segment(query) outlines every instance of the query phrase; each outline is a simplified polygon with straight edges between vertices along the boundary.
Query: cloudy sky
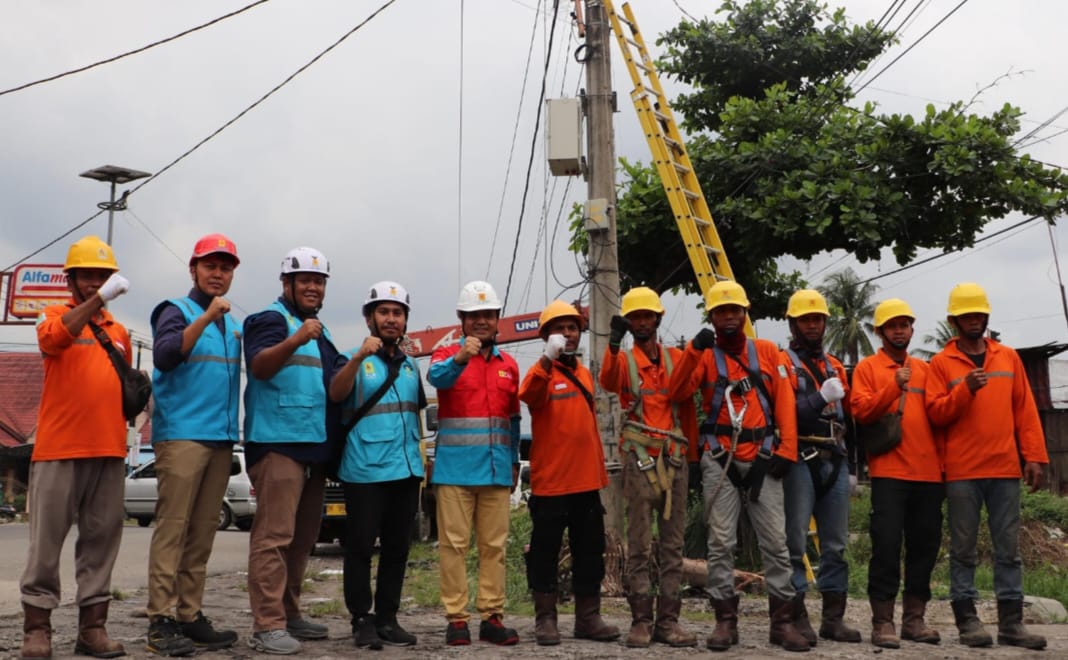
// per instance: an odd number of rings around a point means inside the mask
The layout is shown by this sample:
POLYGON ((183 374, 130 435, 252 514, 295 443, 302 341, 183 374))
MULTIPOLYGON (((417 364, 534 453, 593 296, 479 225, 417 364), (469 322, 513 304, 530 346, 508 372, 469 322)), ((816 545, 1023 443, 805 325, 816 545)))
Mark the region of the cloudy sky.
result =
MULTIPOLYGON (((551 45, 546 86, 549 97, 574 96, 583 83, 583 71, 570 55, 579 43, 568 15, 573 3, 563 2, 550 45, 552 3, 535 0, 397 0, 250 112, 129 197, 129 211, 116 215, 113 246, 132 291, 111 306, 119 319, 144 339, 151 335, 147 317, 158 300, 184 293, 189 284, 185 261, 197 236, 220 230, 235 239, 242 259, 230 296, 240 317, 263 308, 278 293, 277 267, 285 251, 300 244, 318 247, 332 260, 332 275, 322 316, 342 348, 357 345, 365 334, 358 309, 371 282, 393 278, 409 288, 413 299, 412 328, 450 324, 460 283, 486 277, 503 293, 511 272, 508 314, 536 310, 582 278, 576 260, 567 250, 567 208, 585 198, 585 182, 547 176, 541 137, 533 134, 546 51, 551 45), (517 254, 511 268, 532 140, 535 148, 517 254)), ((158 173, 349 32, 388 0, 273 0, 180 39, 88 71, 0 96, 3 156, 0 160, 0 268, 12 266, 91 216, 108 194, 107 185, 78 177, 79 172, 108 163, 158 173)), ((965 99, 1011 71, 973 107, 986 113, 1009 101, 1024 109, 1026 133, 1068 105, 1061 46, 1068 5, 1056 0, 971 0, 867 88, 862 95, 888 112, 922 113, 926 104, 965 99)), ((0 91, 96 62, 181 32, 246 5, 250 1, 114 2, 8 0, 0 7, 0 91)), ((971 249, 879 280, 880 297, 904 297, 919 313, 918 336, 933 329, 953 283, 975 279, 987 287, 994 307, 993 325, 1011 346, 1068 340, 1047 229, 1035 223, 971 249)), ((648 152, 628 99, 629 79, 617 54, 614 75, 621 103, 616 119, 617 155, 648 162, 648 152)), ((679 22, 683 11, 699 16, 717 5, 691 0, 636 0, 634 10, 647 38, 679 22)), ((875 64, 877 72, 959 4, 958 0, 930 0, 901 34, 901 43, 875 64)), ((892 259, 860 265, 848 254, 832 254, 798 265, 814 282, 846 265, 868 278, 897 269, 892 259)), ((1068 162, 1068 113, 1039 134, 1050 137, 1027 148, 1033 156, 1051 164, 1068 162)), ((672 300, 664 328, 666 339, 692 335, 700 324, 693 299, 672 300)), ((83 234, 107 232, 106 213, 27 261, 61 264, 68 244, 83 234)), ((0 350, 34 350, 32 328, 0 328, 0 350)), ((844 2, 851 19, 878 19, 890 2, 844 2)), ((786 334, 782 323, 760 323, 760 335, 781 342, 786 334)), ((1063 222, 1052 233, 1058 246, 1068 243, 1063 222)), ((992 233, 1022 219, 1008 218, 988 225, 992 233)), ((534 357, 539 346, 516 346, 519 356, 534 357)))

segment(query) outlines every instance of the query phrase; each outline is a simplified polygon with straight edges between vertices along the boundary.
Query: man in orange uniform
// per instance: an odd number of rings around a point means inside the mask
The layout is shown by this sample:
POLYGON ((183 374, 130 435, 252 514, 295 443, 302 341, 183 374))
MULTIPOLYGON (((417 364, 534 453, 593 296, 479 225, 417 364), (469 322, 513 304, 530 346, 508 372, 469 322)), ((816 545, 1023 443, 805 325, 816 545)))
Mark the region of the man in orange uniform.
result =
POLYGON ((872 614, 872 645, 884 648, 900 648, 893 622, 894 604, 901 582, 901 549, 905 545, 903 604, 901 639, 936 644, 940 642, 940 634, 927 626, 924 619, 926 606, 931 597, 930 577, 940 549, 944 493, 941 447, 927 417, 925 399, 930 370, 927 363, 908 355, 915 317, 907 303, 899 299, 888 299, 878 304, 874 313, 875 331, 882 341, 882 350, 859 363, 854 371, 850 401, 852 412, 858 425, 872 425, 884 415, 901 414, 901 442, 883 454, 868 454, 871 494, 870 530, 872 553, 868 573, 868 592, 872 614))
POLYGON ((947 510, 950 533, 950 577, 951 600, 961 643, 971 647, 989 646, 993 642, 976 615, 974 576, 977 559, 976 542, 982 506, 986 506, 994 553, 994 586, 998 609, 998 644, 1044 649, 1046 638, 1028 632, 1022 621, 1023 597, 1022 562, 1018 549, 1021 475, 1033 493, 1042 486, 1044 466, 1049 463, 1041 423, 1021 359, 1013 349, 985 337, 991 308, 985 291, 977 284, 964 282, 950 291, 947 320, 958 333, 931 361, 931 374, 927 389, 927 410, 932 423, 945 428, 945 467, 947 510))
POLYGON ((563 532, 567 529, 572 560, 573 590, 575 597, 575 637, 609 642, 619 637, 619 629, 606 623, 600 615, 600 591, 604 573, 605 546, 604 511, 598 491, 607 485, 604 455, 594 411, 592 374, 575 357, 586 321, 572 305, 554 300, 540 314, 539 333, 545 343, 544 355, 529 369, 519 389, 519 399, 528 405, 532 421, 532 440, 530 452, 531 495, 528 505, 533 525, 527 563, 528 583, 535 595, 535 638, 538 645, 560 644, 556 618, 559 555, 563 532))
POLYGON ((737 523, 744 504, 756 534, 763 560, 768 591, 771 624, 769 642, 791 651, 807 651, 811 646, 792 624, 794 589, 791 580, 792 571, 786 541, 782 477, 797 458, 797 432, 794 394, 789 382, 787 370, 779 365, 779 349, 771 341, 747 338, 744 330, 749 301, 743 288, 734 281, 719 281, 705 292, 706 310, 715 329, 703 328, 690 343, 670 379, 668 396, 674 401, 685 401, 700 387, 707 418, 698 437, 704 453, 701 459, 705 518, 708 531, 708 587, 718 623, 705 645, 711 650, 725 651, 738 642, 737 617, 739 597, 734 592, 734 554, 737 543, 737 523))
POLYGON ((38 343, 44 358, 44 384, 32 457, 28 497, 30 523, 28 559, 20 584, 25 620, 21 658, 47 658, 52 656, 50 613, 60 604, 60 552, 71 527, 76 522, 79 530, 75 553, 79 631, 74 652, 104 658, 125 655, 123 645, 109 638, 105 628, 111 596, 111 575, 122 535, 126 440, 126 427, 122 407, 122 387, 114 364, 94 332, 100 331, 130 364, 130 342, 127 330, 106 311, 106 304, 128 290, 129 282, 121 276, 111 248, 97 236, 88 236, 70 245, 64 266, 72 298, 63 305, 47 306, 37 320, 38 343))
POLYGON ((687 459, 691 449, 696 459, 696 413, 692 397, 676 405, 667 398, 667 381, 683 354, 679 349, 664 346, 658 342, 657 333, 664 311, 657 292, 647 287, 635 287, 622 296, 621 315, 612 317, 610 338, 599 377, 602 388, 618 395, 627 414, 621 444, 624 495, 627 506, 627 564, 628 598, 632 615, 632 627, 626 639, 627 647, 647 647, 652 640, 675 647, 696 646, 696 636, 684 630, 678 623, 681 601, 680 591, 688 483, 687 459), (650 574, 653 510, 659 515, 659 589, 656 624, 654 630, 650 574), (628 330, 634 338, 634 348, 629 351, 620 351, 621 341, 628 330))

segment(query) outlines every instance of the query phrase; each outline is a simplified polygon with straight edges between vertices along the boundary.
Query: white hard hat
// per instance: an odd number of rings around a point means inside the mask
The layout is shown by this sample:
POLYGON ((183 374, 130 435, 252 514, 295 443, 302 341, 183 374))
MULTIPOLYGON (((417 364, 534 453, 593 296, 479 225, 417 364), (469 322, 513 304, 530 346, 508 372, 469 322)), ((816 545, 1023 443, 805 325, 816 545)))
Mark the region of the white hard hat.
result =
POLYGON ((313 248, 307 247, 297 247, 286 253, 281 265, 281 275, 304 272, 319 274, 329 278, 330 272, 329 262, 321 252, 313 248))
POLYGON ((378 303, 385 302, 394 302, 400 304, 405 308, 406 312, 410 312, 410 296, 404 287, 397 283, 392 281, 381 281, 372 285, 364 302, 363 307, 363 312, 366 317, 368 315, 370 307, 378 303))
POLYGON ((493 310, 500 311, 503 306, 494 288, 488 283, 484 281, 473 281, 464 285, 459 295, 457 306, 457 312, 470 312, 484 310, 493 310))

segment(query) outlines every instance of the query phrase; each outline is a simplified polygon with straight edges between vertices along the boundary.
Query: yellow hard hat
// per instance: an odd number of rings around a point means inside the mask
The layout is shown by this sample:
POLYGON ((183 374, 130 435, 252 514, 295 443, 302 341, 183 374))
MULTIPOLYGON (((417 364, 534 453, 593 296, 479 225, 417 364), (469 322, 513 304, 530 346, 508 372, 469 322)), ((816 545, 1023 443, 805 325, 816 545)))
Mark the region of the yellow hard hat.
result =
POLYGON ((883 301, 878 304, 874 311, 874 328, 880 328, 891 319, 899 317, 906 317, 915 322, 915 316, 908 304, 903 300, 896 298, 892 298, 883 301))
POLYGON ((814 313, 821 314, 828 317, 830 316, 830 312, 824 297, 817 291, 813 289, 803 289, 796 292, 790 297, 786 314, 787 318, 797 318, 804 315, 814 313))
POLYGON ((88 268, 105 269, 115 271, 119 270, 118 266, 110 246, 97 236, 88 236, 80 239, 71 245, 68 251, 64 267, 65 273, 71 269, 88 268))
POLYGON ((623 297, 621 303, 621 313, 624 317, 635 311, 643 310, 653 312, 657 314, 664 314, 665 312, 658 295, 653 289, 646 287, 636 287, 629 290, 623 297))
POLYGON ((578 323, 580 331, 585 329, 585 319, 573 305, 560 300, 555 300, 543 309, 539 319, 539 336, 544 340, 548 335, 548 327, 553 320, 564 317, 574 317, 578 323))
POLYGON ((714 309, 720 306, 729 305, 739 305, 747 309, 750 309, 750 303, 743 287, 735 281, 726 280, 718 282, 706 290, 704 297, 706 310, 709 314, 714 309))
POLYGON ((970 313, 981 313, 989 315, 992 311, 985 290, 979 285, 975 283, 962 283, 955 286, 950 292, 947 312, 949 316, 959 316, 970 313))

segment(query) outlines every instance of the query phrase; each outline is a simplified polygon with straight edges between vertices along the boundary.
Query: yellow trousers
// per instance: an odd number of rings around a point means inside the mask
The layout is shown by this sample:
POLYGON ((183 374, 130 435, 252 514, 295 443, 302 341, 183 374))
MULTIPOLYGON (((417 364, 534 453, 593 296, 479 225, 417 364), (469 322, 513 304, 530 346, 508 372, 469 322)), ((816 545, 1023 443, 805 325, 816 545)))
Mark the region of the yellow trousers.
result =
POLYGON ((479 559, 478 587, 476 605, 483 621, 495 614, 503 616, 505 600, 505 547, 509 528, 510 488, 499 486, 465 486, 435 485, 440 561, 440 593, 448 621, 468 620, 469 616, 466 611, 469 595, 465 558, 470 545, 472 528, 475 533, 479 559))

